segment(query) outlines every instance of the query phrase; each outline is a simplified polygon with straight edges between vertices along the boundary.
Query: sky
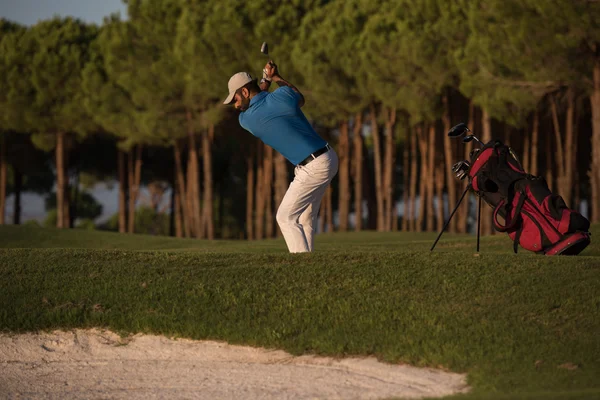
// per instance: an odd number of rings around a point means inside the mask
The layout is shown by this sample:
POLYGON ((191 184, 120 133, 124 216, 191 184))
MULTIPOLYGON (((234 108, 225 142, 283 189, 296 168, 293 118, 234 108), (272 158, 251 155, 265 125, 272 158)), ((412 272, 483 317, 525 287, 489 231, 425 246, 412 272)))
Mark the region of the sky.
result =
POLYGON ((104 17, 119 11, 124 20, 127 15, 126 7, 121 0, 0 0, 0 16, 10 20, 16 22, 26 25, 32 25, 41 20, 51 18, 56 15, 63 17, 70 16, 77 17, 85 22, 101 24, 104 17))

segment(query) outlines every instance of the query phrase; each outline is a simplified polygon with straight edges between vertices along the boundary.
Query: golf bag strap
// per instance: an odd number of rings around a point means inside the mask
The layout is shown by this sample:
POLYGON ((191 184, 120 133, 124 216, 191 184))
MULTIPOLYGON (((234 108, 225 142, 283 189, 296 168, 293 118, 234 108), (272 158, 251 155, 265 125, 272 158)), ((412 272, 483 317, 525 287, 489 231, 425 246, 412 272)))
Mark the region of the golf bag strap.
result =
POLYGON ((521 235, 523 230, 523 226, 521 225, 517 231, 515 237, 513 245, 513 249, 515 254, 517 254, 521 235))
POLYGON ((507 151, 506 147, 504 147, 496 146, 499 147, 498 152, 499 153, 498 162, 499 165, 505 165, 507 162, 507 155, 508 151, 507 151))
POLYGON ((495 208, 493 212, 493 221, 495 229, 499 232, 505 232, 515 227, 519 220, 520 213, 525 199, 526 195, 522 191, 518 193, 520 197, 518 202, 512 219, 508 221, 509 210, 507 209, 505 213, 506 217, 506 225, 501 225, 498 221, 497 217, 499 212, 501 208, 511 204, 512 202, 507 203, 506 200, 502 200, 495 208))

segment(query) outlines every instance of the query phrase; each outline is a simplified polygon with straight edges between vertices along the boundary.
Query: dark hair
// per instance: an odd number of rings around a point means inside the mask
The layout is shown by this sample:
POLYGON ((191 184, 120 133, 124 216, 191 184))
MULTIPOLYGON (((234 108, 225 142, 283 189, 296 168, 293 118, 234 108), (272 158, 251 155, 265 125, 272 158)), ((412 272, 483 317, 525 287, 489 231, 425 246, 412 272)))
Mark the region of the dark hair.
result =
POLYGON ((244 87, 245 88, 251 93, 259 93, 262 91, 261 90, 257 82, 257 79, 253 79, 253 80, 242 87, 243 88, 238 89, 237 93, 241 93, 241 91, 244 87))

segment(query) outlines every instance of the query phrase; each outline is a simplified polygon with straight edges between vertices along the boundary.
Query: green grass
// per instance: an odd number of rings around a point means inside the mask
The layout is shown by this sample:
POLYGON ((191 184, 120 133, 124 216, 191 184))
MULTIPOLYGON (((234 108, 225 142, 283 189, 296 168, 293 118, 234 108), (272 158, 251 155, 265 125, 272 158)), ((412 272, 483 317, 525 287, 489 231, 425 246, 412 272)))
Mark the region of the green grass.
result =
MULTIPOLYGON (((0 330, 14 332, 98 326, 124 333, 142 332, 284 349, 296 355, 309 353, 334 356, 374 355, 382 360, 466 372, 473 391, 456 399, 600 399, 600 245, 594 242, 578 257, 543 257, 521 250, 516 256, 506 235, 482 238, 480 255, 475 254, 475 237, 444 235, 433 253, 428 251, 437 234, 374 233, 368 232, 317 236, 317 251, 311 254, 288 254, 282 240, 247 242, 183 240, 136 235, 122 235, 99 232, 0 226, 0 330)), ((600 226, 593 227, 594 238, 600 234, 600 226)))

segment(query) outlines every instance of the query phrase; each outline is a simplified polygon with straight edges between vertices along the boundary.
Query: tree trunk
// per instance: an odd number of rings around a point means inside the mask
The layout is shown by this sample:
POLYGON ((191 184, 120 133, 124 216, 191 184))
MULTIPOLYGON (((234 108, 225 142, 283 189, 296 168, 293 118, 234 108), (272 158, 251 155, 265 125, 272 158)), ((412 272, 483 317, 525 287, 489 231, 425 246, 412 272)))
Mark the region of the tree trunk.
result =
MULTIPOLYGON (((573 205, 579 212, 580 208, 580 179, 578 165, 577 161, 577 157, 572 157, 571 162, 573 185, 573 205)), ((575 104, 575 113, 573 127, 573 147, 574 155, 576 156, 578 150, 579 136, 579 123, 580 115, 582 104, 582 97, 579 97, 575 104)))
POLYGON ((434 193, 436 176, 435 175, 435 123, 430 123, 428 130, 429 134, 427 144, 427 148, 426 157, 428 157, 428 163, 427 170, 428 174, 426 179, 427 185, 427 192, 428 194, 426 207, 428 211, 427 216, 427 224, 426 231, 430 232, 435 230, 434 227, 434 193))
POLYGON ((377 201, 374 183, 374 163, 367 162, 369 159, 369 151, 366 145, 366 141, 362 140, 363 148, 362 152, 366 161, 363 164, 362 186, 363 186, 362 196, 366 200, 367 216, 366 221, 363 221, 363 226, 366 222, 366 229, 371 230, 376 230, 377 226, 377 201))
MULTIPOLYGON (((565 187, 566 181, 565 154, 563 150, 563 146, 557 107, 554 97, 551 97, 551 110, 556 152, 553 156, 556 163, 556 177, 557 185, 556 189, 563 197, 567 192, 567 188, 565 187)), ((551 168, 551 164, 549 162, 549 168, 551 168)), ((546 155, 550 156, 550 152, 546 155)), ((567 121, 567 127, 568 125, 568 119, 567 121)))
POLYGON ((273 226, 272 194, 273 170, 273 149, 269 146, 265 146, 264 169, 263 168, 264 178, 264 184, 263 188, 264 192, 263 196, 265 208, 265 235, 268 239, 274 237, 273 226))
POLYGON ((64 149, 65 133, 57 133, 56 154, 56 193, 57 226, 57 228, 64 228, 65 216, 64 212, 65 210, 65 177, 64 154, 64 149))
POLYGON ((247 156, 247 174, 246 197, 246 235, 248 240, 253 240, 254 236, 253 224, 254 202, 254 174, 255 170, 253 154, 252 153, 247 156))
POLYGON ((213 192, 212 169, 211 144, 214 133, 214 125, 210 123, 208 130, 205 130, 202 139, 203 161, 204 183, 204 197, 203 214, 202 219, 204 223, 206 233, 206 237, 210 240, 214 240, 214 229, 213 206, 213 192))
MULTIPOLYGON (((288 185, 287 168, 287 161, 284 156, 277 152, 274 157, 275 161, 275 210, 277 210, 283 199, 287 190, 288 185)), ((276 225, 276 229, 277 237, 282 237, 282 233, 277 224, 276 225)))
POLYGON ((325 232, 333 232, 332 204, 331 195, 332 191, 331 187, 328 187, 324 195, 320 206, 318 222, 318 232, 324 233, 325 232))
POLYGON ((118 150, 118 168, 119 190, 119 215, 118 219, 119 233, 127 233, 127 224, 126 193, 127 188, 126 173, 126 154, 122 150, 118 150))
POLYGON ((444 172, 443 173, 444 165, 444 160, 439 160, 436 164, 436 174, 435 185, 437 201, 436 214, 436 230, 440 231, 444 224, 444 203, 443 199, 444 179, 443 180, 444 172))
POLYGON ((530 173, 531 168, 530 165, 530 152, 531 154, 530 136, 531 136, 529 131, 527 128, 523 130, 523 147, 522 166, 525 171, 530 173))
POLYGON ((537 176, 538 172, 538 150, 539 128, 539 114, 537 110, 535 110, 533 118, 533 125, 531 133, 531 150, 530 169, 529 173, 532 175, 537 176))
POLYGON ((504 123, 503 122, 504 128, 504 143, 508 146, 510 146, 511 136, 511 129, 508 124, 504 123))
POLYGON ((574 181, 574 201, 573 199, 574 208, 576 211, 581 212, 581 200, 580 196, 581 192, 581 188, 579 176, 578 174, 575 174, 574 181))
MULTIPOLYGON (((492 234, 493 230, 491 218, 492 218, 492 209, 484 202, 482 202, 481 219, 481 234, 484 235, 492 234)), ((482 119, 483 133, 482 142, 487 143, 492 140, 491 127, 491 119, 488 113, 485 109, 482 112, 482 119)))
POLYGON ((317 231, 321 233, 324 232, 324 223, 325 219, 326 207, 325 200, 326 202, 326 192, 321 203, 318 215, 318 222, 317 231))
POLYGON ((189 167, 187 172, 190 177, 189 180, 188 190, 190 209, 192 214, 190 220, 192 226, 192 230, 197 238, 204 238, 204 232, 202 224, 202 219, 200 184, 200 171, 198 152, 198 148, 191 110, 186 110, 186 117, 188 125, 187 134, 188 132, 188 141, 189 167))
POLYGON ((551 138, 547 137, 545 141, 545 146, 546 150, 545 154, 546 172, 546 180, 549 188, 552 192, 556 189, 554 179, 555 177, 553 173, 552 158, 553 155, 552 150, 552 143, 551 138))
POLYGON ((561 195, 563 196, 567 206, 572 207, 573 205, 573 184, 575 165, 575 156, 577 153, 577 140, 575 137, 575 127, 576 123, 575 116, 575 101, 573 89, 568 89, 568 106, 566 120, 566 127, 565 132, 566 134, 564 146, 565 146, 564 164, 563 190, 561 195))
POLYGON ((182 238, 184 234, 183 230, 183 226, 181 204, 181 195, 178 189, 178 183, 172 189, 174 193, 172 209, 174 214, 175 236, 178 238, 182 238))
POLYGON ((363 188, 362 179, 363 181, 363 139, 361 131, 362 131, 362 112, 360 112, 355 115, 353 130, 353 143, 354 151, 353 149, 354 160, 352 168, 353 169, 354 189, 354 202, 355 222, 354 231, 361 231, 363 223, 362 218, 363 188))
POLYGON ((426 203, 428 195, 428 192, 426 184, 428 177, 428 161, 427 142, 425 138, 425 128, 424 124, 420 124, 417 128, 417 140, 419 148, 421 161, 419 185, 419 215, 418 215, 416 231, 419 232, 423 231, 425 216, 431 212, 426 212, 426 203))
POLYGON ((0 134, 0 225, 5 224, 6 200, 7 178, 7 160, 6 141, 5 134, 0 134))
POLYGON ((257 142, 256 161, 257 166, 256 171, 255 205, 255 218, 254 227, 255 231, 254 236, 255 239, 263 239, 264 235, 264 203, 263 196, 264 192, 263 188, 264 180, 264 149, 265 145, 261 142, 257 142))
POLYGON ((596 48, 596 58, 593 71, 593 91, 590 97, 592 117, 592 138, 591 142, 592 150, 592 155, 591 170, 589 171, 590 183, 592 191, 591 206, 591 222, 600 222, 600 49, 596 48))
POLYGON ((382 184, 381 158, 381 150, 380 137, 377 124, 377 119, 375 107, 372 103, 370 107, 371 131, 373 138, 374 156, 375 178, 376 199, 377 205, 377 231, 384 231, 384 196, 382 184))
POLYGON ((64 191, 64 195, 63 202, 64 206, 63 215, 64 218, 63 227, 70 228, 71 226, 70 209, 71 197, 69 181, 69 176, 68 172, 69 168, 69 146, 68 144, 69 136, 65 136, 63 158, 64 156, 63 166, 64 164, 64 184, 65 182, 64 191))
POLYGON ((169 231, 168 235, 171 237, 178 237, 176 232, 178 228, 181 229, 181 225, 175 226, 180 222, 178 219, 176 223, 176 214, 178 214, 178 211, 176 211, 176 208, 180 208, 178 206, 176 195, 176 176, 174 173, 170 181, 170 186, 171 190, 170 194, 169 211, 169 231))
POLYGON ((129 209, 128 232, 133 234, 135 231, 135 209, 140 189, 141 176, 142 158, 141 160, 142 152, 142 146, 139 144, 135 146, 135 154, 133 149, 130 150, 129 169, 129 183, 130 187, 129 194, 129 209))
POLYGON ((332 191, 331 186, 328 186, 327 190, 326 191, 326 205, 327 209, 326 218, 326 225, 325 229, 329 232, 334 232, 333 217, 332 196, 332 191))
MULTIPOLYGON (((464 198, 459 208, 457 217, 458 233, 466 233, 469 231, 468 226, 468 220, 470 208, 470 203, 471 193, 467 193, 464 198)), ((474 104, 471 99, 469 102, 469 113, 468 126, 470 129, 474 129, 476 118, 475 114, 476 110, 474 104)), ((465 159, 469 159, 469 155, 472 149, 472 142, 468 142, 463 148, 464 148, 465 159)), ((461 192, 464 191, 468 183, 466 178, 460 183, 461 192)))
POLYGON ((411 154, 411 162, 410 183, 409 206, 409 211, 408 215, 409 221, 409 230, 413 232, 417 231, 416 224, 416 197, 417 183, 418 161, 417 145, 418 139, 417 134, 418 130, 414 130, 416 131, 411 132, 410 138, 411 154))
POLYGON ((132 147, 128 152, 127 163, 127 168, 128 180, 127 178, 128 186, 128 213, 127 211, 128 217, 127 232, 131 233, 132 228, 130 226, 134 224, 135 218, 135 212, 134 208, 135 204, 135 194, 133 190, 135 175, 134 171, 135 163, 133 149, 132 147))
POLYGON ((409 231, 409 215, 410 211, 409 204, 409 188, 410 180, 409 182, 410 172, 409 170, 410 166, 409 158, 410 132, 408 126, 404 129, 403 154, 402 164, 403 166, 403 213, 401 229, 403 231, 409 231))
POLYGON ((395 150, 394 129, 396 121, 397 112, 395 108, 389 108, 385 125, 386 134, 384 167, 383 178, 383 197, 384 211, 383 215, 384 221, 384 231, 388 232, 392 230, 393 209, 394 205, 393 188, 393 175, 395 163, 395 150))
POLYGON ((195 191, 194 186, 194 180, 198 178, 194 173, 192 157, 190 155, 190 151, 188 147, 188 153, 186 170, 185 174, 186 186, 187 189, 185 198, 187 210, 189 211, 188 219, 188 223, 190 231, 190 237, 200 238, 200 233, 197 229, 196 221, 199 217, 195 215, 194 200, 194 195, 195 191))
POLYGON ((14 191, 13 224, 18 226, 21 222, 21 214, 22 210, 21 201, 21 195, 23 187, 23 173, 17 168, 13 168, 14 176, 14 191))
MULTIPOLYGON (((135 199, 134 208, 137 203, 138 198, 140 197, 141 185, 142 158, 142 152, 143 148, 141 144, 138 144, 136 150, 135 173, 135 199)), ((135 216, 135 211, 134 214, 135 216)), ((133 234, 133 229, 132 232, 133 234)))
MULTIPOLYGON (((448 196, 449 210, 455 207, 457 202, 456 189, 456 182, 452 170, 452 166, 455 162, 452 150, 452 145, 451 138, 446 133, 451 129, 449 97, 447 92, 442 98, 443 100, 444 112, 442 118, 444 129, 444 146, 445 168, 445 174, 447 185, 446 184, 448 196)), ((457 219, 453 218, 450 222, 449 228, 449 232, 457 233, 457 219)), ((443 180, 443 170, 442 174, 436 179, 443 180)), ((440 200, 443 205, 443 201, 440 198, 440 200)))
POLYGON ((338 205, 339 227, 339 231, 347 231, 349 222, 350 196, 350 187, 349 164, 350 159, 349 132, 348 122, 345 118, 340 124, 339 129, 340 134, 339 137, 338 149, 339 165, 338 178, 339 186, 338 205))
POLYGON ((182 228, 186 238, 191 237, 190 214, 187 199, 188 197, 186 187, 184 174, 181 156, 181 152, 178 139, 176 140, 174 145, 175 165, 175 169, 177 184, 177 197, 180 204, 182 228))
POLYGON ((74 184, 74 194, 73 192, 74 197, 70 203, 69 210, 69 227, 72 228, 75 226, 75 221, 77 218, 78 206, 80 198, 79 184, 80 180, 80 170, 78 166, 75 176, 76 181, 74 184))
POLYGON ((219 225, 218 233, 215 234, 216 237, 220 237, 222 239, 226 238, 225 235, 225 221, 224 223, 225 207, 224 205, 225 201, 225 185, 223 181, 214 182, 218 188, 218 217, 219 225))

